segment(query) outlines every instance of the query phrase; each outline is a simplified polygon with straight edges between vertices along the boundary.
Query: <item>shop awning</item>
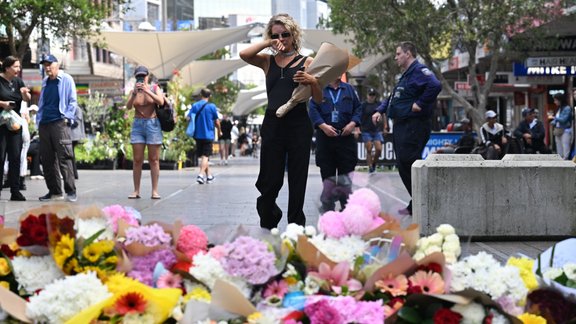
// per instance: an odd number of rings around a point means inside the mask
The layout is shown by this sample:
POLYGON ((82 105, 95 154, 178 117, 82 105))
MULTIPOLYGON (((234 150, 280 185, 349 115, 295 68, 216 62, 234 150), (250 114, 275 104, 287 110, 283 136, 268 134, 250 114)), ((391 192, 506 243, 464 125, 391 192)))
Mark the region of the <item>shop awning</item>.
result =
POLYGON ((147 67, 157 78, 170 78, 175 69, 181 69, 191 62, 207 54, 211 53, 228 45, 249 39, 249 32, 258 24, 250 24, 243 26, 228 28, 192 31, 166 32, 130 32, 104 31, 98 36, 92 39, 93 42, 103 42, 107 49, 147 67))

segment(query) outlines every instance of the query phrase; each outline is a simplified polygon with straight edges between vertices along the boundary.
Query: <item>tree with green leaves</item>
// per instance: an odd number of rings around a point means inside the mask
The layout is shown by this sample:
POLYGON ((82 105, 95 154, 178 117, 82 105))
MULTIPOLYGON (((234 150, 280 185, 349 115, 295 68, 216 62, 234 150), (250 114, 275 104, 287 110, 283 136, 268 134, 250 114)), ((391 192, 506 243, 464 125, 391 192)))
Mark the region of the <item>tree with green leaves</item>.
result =
MULTIPOLYGON (((540 23, 556 18, 562 12, 557 8, 564 8, 566 1, 532 0, 391 0, 384 1, 363 0, 328 0, 331 9, 330 24, 337 33, 353 32, 356 52, 360 56, 379 53, 394 53, 399 41, 412 41, 417 46, 420 57, 435 73, 442 83, 445 90, 477 121, 483 120, 489 94, 500 63, 515 52, 510 41, 512 36, 530 29, 540 23), (472 102, 454 90, 453 85, 441 72, 440 63, 448 59, 457 52, 470 54, 467 70, 471 84, 472 102), (480 49, 485 50, 487 54, 484 60, 478 60, 476 51, 480 49), (485 82, 479 82, 477 76, 488 72, 485 82)), ((539 37, 538 33, 533 33, 531 42, 539 37)), ((397 74, 397 71, 390 71, 391 76, 397 74)))
POLYGON ((64 45, 75 37, 83 39, 98 32, 102 20, 108 18, 112 15, 126 10, 130 0, 4 0, 0 0, 0 26, 4 26, 10 54, 19 57, 23 57, 29 45, 31 35, 36 29, 40 29, 42 35, 47 37, 51 35, 63 40, 64 45))

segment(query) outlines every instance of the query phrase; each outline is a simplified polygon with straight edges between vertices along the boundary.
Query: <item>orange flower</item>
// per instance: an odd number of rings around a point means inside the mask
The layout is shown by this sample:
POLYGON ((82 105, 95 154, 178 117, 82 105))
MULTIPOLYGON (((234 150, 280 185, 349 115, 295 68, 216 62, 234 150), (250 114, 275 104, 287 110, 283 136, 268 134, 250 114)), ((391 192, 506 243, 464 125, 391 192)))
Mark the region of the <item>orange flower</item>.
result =
POLYGON ((117 314, 124 315, 131 313, 138 313, 138 314, 142 313, 146 310, 147 302, 143 295, 137 292, 130 292, 123 295, 117 299, 115 303, 114 308, 117 314))
POLYGON ((394 278, 392 274, 388 274, 386 278, 379 280, 374 285, 379 288, 381 292, 389 292, 393 297, 406 295, 406 293, 408 286, 408 282, 407 278, 403 275, 399 275, 394 278))
POLYGON ((409 278, 412 286, 419 286, 424 294, 441 294, 445 292, 445 284, 442 278, 438 273, 430 271, 426 272, 424 271, 418 271, 409 278))

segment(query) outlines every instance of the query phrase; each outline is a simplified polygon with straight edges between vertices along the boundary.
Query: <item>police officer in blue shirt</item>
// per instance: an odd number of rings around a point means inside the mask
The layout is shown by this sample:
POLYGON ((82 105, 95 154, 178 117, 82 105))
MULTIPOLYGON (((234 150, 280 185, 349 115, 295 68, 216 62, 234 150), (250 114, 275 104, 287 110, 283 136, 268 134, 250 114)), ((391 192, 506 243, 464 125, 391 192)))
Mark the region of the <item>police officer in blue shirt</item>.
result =
POLYGON ((349 174, 354 170, 357 163, 357 139, 358 133, 356 129, 361 124, 361 104, 355 89, 349 84, 337 79, 328 84, 323 90, 323 98, 321 102, 317 102, 312 98, 309 105, 309 114, 316 132, 316 165, 319 167, 324 186, 321 198, 322 205, 321 212, 334 210, 336 200, 340 201, 341 209, 345 207, 346 201, 351 189, 352 184, 349 174))
MULTIPOLYGON (((421 158, 423 150, 430 137, 431 129, 431 119, 438 94, 442 88, 441 84, 430 69, 416 60, 417 50, 414 44, 410 42, 401 42, 396 50, 395 57, 396 62, 403 72, 389 99, 383 102, 372 117, 375 124, 385 115, 393 120, 393 140, 399 174, 408 192, 412 196, 411 185, 411 167, 414 162, 421 158)), ((406 208, 398 211, 402 215, 412 215, 412 200, 406 208)))

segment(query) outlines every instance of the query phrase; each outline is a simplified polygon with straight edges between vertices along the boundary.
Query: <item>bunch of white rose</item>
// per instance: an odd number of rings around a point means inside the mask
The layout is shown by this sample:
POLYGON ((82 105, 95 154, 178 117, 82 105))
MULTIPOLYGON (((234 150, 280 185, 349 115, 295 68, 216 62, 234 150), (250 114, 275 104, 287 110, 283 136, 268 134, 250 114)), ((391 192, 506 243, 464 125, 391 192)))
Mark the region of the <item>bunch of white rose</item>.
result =
POLYGON ((443 224, 436 228, 437 232, 429 236, 420 238, 417 242, 417 249, 413 256, 414 260, 420 260, 426 256, 436 252, 442 252, 445 257, 446 263, 450 264, 456 262, 461 253, 460 238, 456 235, 454 227, 448 224, 443 224))

